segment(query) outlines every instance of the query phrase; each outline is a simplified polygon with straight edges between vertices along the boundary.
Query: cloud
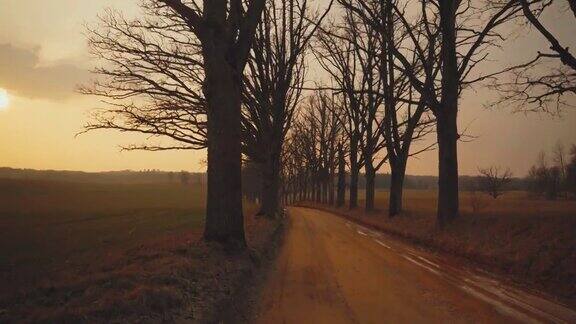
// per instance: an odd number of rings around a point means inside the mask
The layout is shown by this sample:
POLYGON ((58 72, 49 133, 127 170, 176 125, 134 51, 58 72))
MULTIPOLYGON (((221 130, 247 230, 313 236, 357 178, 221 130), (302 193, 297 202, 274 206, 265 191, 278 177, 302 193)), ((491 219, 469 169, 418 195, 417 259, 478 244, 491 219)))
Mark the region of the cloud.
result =
POLYGON ((40 65, 39 56, 39 48, 29 49, 16 47, 10 44, 0 44, 0 86, 19 96, 36 99, 63 100, 76 94, 74 90, 77 85, 90 77, 88 71, 70 63, 64 61, 55 63, 49 66, 40 65))

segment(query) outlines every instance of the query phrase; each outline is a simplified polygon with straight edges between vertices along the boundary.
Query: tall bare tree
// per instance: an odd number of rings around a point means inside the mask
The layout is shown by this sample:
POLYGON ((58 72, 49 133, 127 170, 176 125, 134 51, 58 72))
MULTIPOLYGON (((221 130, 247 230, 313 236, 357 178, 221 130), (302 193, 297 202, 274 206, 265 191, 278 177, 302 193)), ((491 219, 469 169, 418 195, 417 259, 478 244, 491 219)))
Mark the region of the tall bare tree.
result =
POLYGON ((241 171, 241 106, 242 76, 260 17, 265 6, 265 0, 204 0, 201 6, 195 2, 183 2, 179 0, 156 0, 158 9, 166 8, 170 10, 182 20, 200 41, 204 72, 203 93, 207 103, 208 176, 207 211, 204 236, 205 240, 222 242, 228 245, 241 247, 245 246, 244 219, 242 212, 241 171))
POLYGON ((117 107, 97 116, 94 124, 88 125, 88 129, 101 128, 112 128, 122 131, 133 131, 172 138, 181 143, 175 146, 153 145, 134 146, 137 148, 155 149, 176 148, 198 148, 206 146, 208 150, 208 182, 207 211, 204 236, 206 240, 220 242, 233 247, 243 248, 245 244, 241 187, 241 95, 243 84, 243 73, 255 33, 265 4, 265 0, 213 0, 195 1, 167 0, 143 0, 142 6, 149 15, 144 19, 128 22, 114 15, 109 16, 101 33, 94 29, 91 42, 97 53, 104 53, 103 58, 112 64, 96 71, 108 79, 86 91, 116 100, 113 104, 117 107), (143 94, 144 100, 127 101, 143 94), (128 41, 128 48, 115 38, 128 41))
POLYGON ((320 203, 329 203, 329 197, 333 196, 334 186, 334 179, 336 163, 337 143, 339 139, 341 128, 339 120, 339 110, 335 109, 336 105, 334 98, 324 91, 317 91, 310 97, 309 106, 303 116, 312 127, 317 129, 316 135, 317 151, 317 156, 319 157, 318 182, 317 189, 320 203))
POLYGON ((307 97, 306 102, 302 105, 299 116, 295 121, 290 140, 293 146, 295 158, 301 160, 294 165, 305 166, 305 170, 307 183, 303 189, 309 194, 304 194, 304 199, 309 199, 321 203, 328 203, 330 198, 330 191, 334 190, 333 184, 337 162, 337 143, 341 141, 341 126, 339 121, 338 110, 333 109, 334 102, 331 96, 324 91, 317 90, 307 97))
POLYGON ((157 140, 131 144, 122 148, 129 150, 201 149, 206 147, 207 126, 206 117, 206 104, 201 89, 203 77, 202 59, 198 41, 183 22, 164 10, 160 10, 147 1, 142 6, 145 18, 126 19, 120 12, 109 10, 99 16, 99 22, 94 26, 89 26, 87 34, 90 51, 100 64, 92 71, 97 77, 93 83, 84 85, 79 89, 83 93, 103 97, 109 104, 106 108, 93 111, 91 119, 85 127, 86 131, 106 129, 144 134, 157 140))
POLYGON ((462 89, 487 76, 471 77, 475 67, 489 56, 488 50, 494 47, 496 43, 504 38, 497 28, 517 17, 519 9, 515 0, 501 0, 495 1, 489 0, 475 5, 470 1, 448 0, 439 0, 439 25, 442 38, 440 55, 441 73, 441 96, 437 106, 432 99, 430 107, 436 116, 439 153, 439 192, 437 216, 440 224, 444 224, 455 218, 459 212, 458 185, 458 167, 457 142, 460 136, 458 132, 457 121, 459 97, 462 89))
POLYGON ((342 96, 342 111, 340 115, 342 128, 348 140, 348 157, 350 174, 349 187, 349 208, 354 210, 358 205, 358 180, 363 161, 361 154, 361 141, 364 131, 363 117, 365 112, 361 106, 359 89, 361 77, 358 66, 357 51, 349 33, 346 29, 331 23, 329 27, 322 29, 317 35, 313 52, 322 68, 329 74, 335 91, 340 91, 342 96))
POLYGON ((378 157, 378 153, 384 148, 383 130, 380 126, 382 122, 382 96, 380 95, 382 83, 378 76, 379 58, 377 49, 378 39, 375 32, 350 12, 345 12, 341 22, 334 22, 328 27, 323 29, 317 38, 317 46, 314 53, 323 69, 328 72, 334 84, 330 89, 343 96, 343 104, 340 122, 349 140, 348 147, 349 151, 350 179, 349 188, 350 192, 349 207, 352 209, 358 206, 358 178, 360 169, 364 166, 366 181, 366 192, 365 207, 368 211, 374 209, 374 198, 375 174, 387 159, 378 157))
POLYGON ((340 207, 344 206, 345 202, 346 178, 346 170, 345 172, 346 167, 344 147, 343 142, 339 142, 337 150, 338 150, 338 169, 337 188, 336 207, 340 207))
MULTIPOLYGON (((473 73, 478 65, 488 57, 488 50, 497 44, 505 36, 498 32, 498 27, 517 17, 520 10, 516 0, 506 0, 464 1, 458 0, 416 1, 399 3, 393 0, 385 0, 386 6, 393 8, 393 13, 410 42, 404 43, 402 47, 394 46, 389 47, 399 63, 400 71, 408 77, 413 88, 417 90, 436 119, 436 129, 438 148, 439 172, 439 190, 437 214, 438 223, 442 225, 457 217, 459 211, 457 142, 460 137, 457 126, 458 104, 461 91, 476 82, 486 79, 487 75, 473 73), (437 49, 428 45, 431 41, 439 44, 436 59, 432 61, 425 48, 437 49), (417 62, 416 66, 422 66, 424 73, 418 73, 410 59, 414 55, 417 62), (415 15, 415 9, 419 14, 415 15), (439 71, 436 77, 435 71, 439 71)), ((376 28, 385 28, 377 18, 380 14, 371 10, 367 2, 359 1, 355 3, 348 2, 347 7, 363 17, 365 21, 374 24, 376 28)))
POLYGON ((288 135, 283 148, 282 164, 283 184, 284 189, 282 190, 288 204, 292 204, 305 199, 302 197, 303 191, 303 183, 304 171, 303 162, 299 154, 299 151, 295 141, 288 135))
MULTIPOLYGON (((367 181, 366 192, 366 210, 374 208, 374 182, 375 174, 388 160, 392 171, 391 194, 389 213, 393 216, 400 212, 402 204, 402 187, 408 156, 429 149, 432 145, 411 153, 410 149, 413 141, 421 138, 429 132, 432 121, 425 113, 427 106, 414 89, 403 71, 396 67, 400 64, 393 54, 393 49, 402 48, 407 36, 398 20, 393 14, 392 6, 380 1, 338 0, 344 11, 343 21, 332 24, 338 26, 325 30, 317 56, 322 65, 336 81, 336 85, 351 103, 347 108, 346 129, 359 130, 360 147, 367 181), (378 154, 385 147, 386 154, 378 154), (353 64, 345 64, 350 60, 353 64), (394 32, 398 28, 400 33, 394 32)), ((430 42, 429 51, 427 47, 426 55, 434 61, 437 57, 437 43, 430 42)), ((422 66, 412 57, 413 70, 424 75, 422 66)), ((439 73, 437 68, 427 80, 434 80, 432 75, 439 73)), ((355 155, 352 146, 351 157, 355 155)))
MULTIPOLYGON (((375 29, 379 37, 379 51, 380 61, 379 72, 382 83, 384 109, 383 114, 384 118, 380 126, 383 130, 384 142, 386 144, 387 156, 391 171, 390 192, 388 211, 389 216, 393 217, 401 212, 402 208, 403 187, 408 157, 426 151, 434 147, 435 143, 419 148, 411 152, 412 144, 423 138, 431 132, 434 121, 427 113, 427 105, 414 89, 405 73, 398 67, 401 63, 394 57, 394 50, 403 47, 405 42, 408 38, 408 33, 402 31, 402 25, 395 16, 392 4, 396 5, 398 1, 390 2, 382 1, 373 5, 368 11, 366 5, 357 8, 367 12, 359 16, 376 18, 377 23, 371 22, 371 26, 375 29)), ((427 63, 432 62, 437 58, 436 50, 437 43, 434 41, 426 43, 423 49, 427 58, 427 63)), ((416 74, 423 74, 425 66, 417 61, 413 54, 411 59, 412 71, 416 74)), ((438 73, 437 69, 425 78, 426 82, 433 82, 434 76, 438 73)), ((348 4, 348 9, 352 5, 348 4)))
MULTIPOLYGON (((387 160, 387 154, 383 157, 377 156, 385 147, 386 142, 384 134, 383 121, 385 115, 383 103, 384 99, 382 95, 384 78, 380 78, 379 69, 382 65, 379 48, 381 44, 376 30, 371 26, 353 18, 348 20, 347 27, 350 31, 351 41, 353 42, 360 70, 361 78, 359 96, 361 110, 363 114, 361 119, 364 131, 361 140, 361 148, 366 181, 365 192, 365 211, 370 211, 374 209, 375 197, 375 181, 376 173, 387 160)), ((349 13, 348 17, 355 17, 349 13)))
POLYGON ((245 77, 243 121, 244 133, 244 152, 251 160, 261 164, 263 185, 261 213, 273 217, 278 211, 278 204, 280 184, 281 156, 282 148, 286 134, 291 124, 294 113, 301 97, 305 71, 305 57, 308 44, 318 25, 328 12, 331 5, 320 15, 313 13, 308 1, 288 1, 268 0, 262 22, 258 27, 248 64, 248 70, 245 77))

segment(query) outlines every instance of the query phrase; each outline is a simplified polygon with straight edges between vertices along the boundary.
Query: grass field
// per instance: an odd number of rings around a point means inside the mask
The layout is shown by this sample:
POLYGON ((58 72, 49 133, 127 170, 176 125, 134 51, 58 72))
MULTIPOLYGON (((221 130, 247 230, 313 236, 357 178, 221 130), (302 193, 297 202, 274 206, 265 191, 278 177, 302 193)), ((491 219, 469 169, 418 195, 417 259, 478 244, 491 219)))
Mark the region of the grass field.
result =
MULTIPOLYGON (((0 322, 40 321, 55 322, 95 321, 100 322, 118 321, 166 320, 167 312, 179 307, 187 307, 185 314, 198 318, 205 316, 242 281, 237 279, 254 266, 251 255, 247 253, 231 257, 216 246, 204 244, 201 240, 205 211, 205 194, 198 186, 175 183, 139 184, 97 184, 28 180, 5 180, 0 180, 0 280, 0 322)), ((265 219, 254 219, 255 205, 245 204, 247 238, 254 254, 266 249, 277 226, 265 219)))
MULTIPOLYGON (((461 192, 460 197, 461 215, 457 220, 442 230, 436 226, 436 191, 406 190, 404 200, 405 211, 399 216, 392 219, 387 217, 388 191, 376 191, 376 212, 366 215, 361 208, 353 212, 345 208, 336 211, 358 219, 363 222, 410 239, 416 242, 469 258, 474 261, 526 279, 543 287, 556 294, 571 298, 576 305, 576 200, 550 201, 531 196, 525 192, 509 192, 495 200, 482 193, 461 192), (479 201, 480 211, 474 211, 472 207, 474 200, 479 201)), ((365 203, 361 199, 360 207, 365 203)))
POLYGON ((33 286, 39 281, 45 281, 62 270, 82 269, 102 263, 118 250, 130 248, 151 239, 191 231, 201 233, 204 217, 204 193, 196 186, 176 183, 156 184, 95 184, 26 180, 0 180, 0 265, 0 284, 4 293, 26 286, 33 286))
MULTIPOLYGON (((82 318, 94 318, 106 321, 119 318, 139 319, 148 316, 162 316, 166 310, 189 304, 200 307, 193 312, 202 313, 207 305, 216 305, 204 299, 225 295, 237 281, 234 276, 251 267, 248 255, 235 260, 202 244, 200 240, 204 218, 204 192, 193 185, 185 186, 178 183, 134 184, 92 184, 31 180, 0 180, 0 319, 2 323, 2 308, 8 309, 7 318, 15 321, 44 319, 57 322, 82 318)), ((467 192, 461 193, 461 217, 445 229, 439 229, 435 224, 436 192, 407 190, 405 194, 405 213, 391 220, 385 215, 389 193, 377 190, 376 203, 377 211, 367 215, 360 208, 353 212, 343 209, 337 210, 361 221, 430 246, 434 246, 541 284, 554 292, 576 300, 576 201, 548 201, 531 197, 522 192, 509 192, 496 200, 479 193, 480 211, 472 211, 473 196, 467 192)), ((255 205, 245 204, 248 238, 257 249, 267 246, 275 227, 261 219, 254 219, 255 205)))

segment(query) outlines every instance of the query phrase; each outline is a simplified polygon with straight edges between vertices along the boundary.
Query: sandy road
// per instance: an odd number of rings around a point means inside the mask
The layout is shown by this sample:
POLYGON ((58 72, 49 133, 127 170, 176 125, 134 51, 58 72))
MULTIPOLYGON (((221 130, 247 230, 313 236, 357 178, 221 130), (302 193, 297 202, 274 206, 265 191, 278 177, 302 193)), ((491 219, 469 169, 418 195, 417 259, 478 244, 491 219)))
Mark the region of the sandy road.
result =
POLYGON ((540 323, 576 323, 576 312, 542 297, 504 285, 490 275, 474 269, 468 269, 450 262, 444 258, 415 248, 384 235, 325 212, 310 209, 292 208, 290 212, 290 225, 285 242, 274 268, 267 279, 257 313, 256 322, 263 323, 513 323, 517 322, 540 323))

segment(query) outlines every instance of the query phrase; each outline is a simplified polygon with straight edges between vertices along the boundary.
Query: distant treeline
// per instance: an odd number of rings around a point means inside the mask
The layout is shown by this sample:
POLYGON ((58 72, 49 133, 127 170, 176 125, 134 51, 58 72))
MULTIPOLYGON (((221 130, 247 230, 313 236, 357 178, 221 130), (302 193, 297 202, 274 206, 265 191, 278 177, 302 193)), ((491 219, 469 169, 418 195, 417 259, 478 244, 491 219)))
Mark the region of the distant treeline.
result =
MULTIPOLYGON (((433 176, 407 175, 404 184, 404 188, 409 189, 420 189, 424 190, 431 189, 437 189, 438 185, 438 176, 433 176)), ((459 176, 459 188, 466 191, 473 190, 479 190, 478 185, 481 178, 480 176, 459 176)), ((511 182, 506 187, 507 190, 527 190, 529 186, 526 180, 521 178, 513 178, 511 182)), ((377 174, 375 181, 376 181, 375 186, 379 189, 389 189, 391 178, 390 174, 377 174)), ((359 184, 360 188, 365 188, 365 178, 361 176, 359 180, 359 184)))
MULTIPOLYGON (((405 189, 413 189, 430 190, 437 189, 438 185, 438 176, 406 175, 404 186, 405 189)), ((459 184, 460 190, 470 191, 471 190, 479 190, 478 185, 481 176, 459 176, 459 184)), ((391 178, 390 174, 377 174, 375 180, 375 187, 378 189, 388 189, 390 186, 391 178)), ((513 178, 510 184, 506 186, 506 190, 528 190, 529 186, 526 180, 521 178, 513 178)), ((359 181, 359 188, 364 189, 365 187, 365 177, 361 174, 359 181)))
MULTIPOLYGON (((0 169, 0 178, 9 179, 21 179, 97 183, 167 183, 174 182, 194 184, 205 184, 206 173, 180 171, 171 171, 149 170, 135 171, 131 170, 98 172, 66 171, 58 170, 49 170, 17 169, 4 167, 0 169)), ((428 190, 437 188, 438 176, 433 176, 407 175, 405 181, 404 188, 409 189, 417 189, 428 190)), ((460 176, 460 190, 472 190, 476 189, 479 177, 475 176, 460 176)), ((390 174, 377 174, 375 180, 375 187, 378 189, 388 189, 391 181, 390 174)), ((507 187, 508 190, 529 190, 529 184, 525 179, 515 178, 511 182, 507 187)), ((359 181, 359 188, 365 189, 365 178, 361 175, 359 181)), ((244 180, 244 185, 249 187, 250 177, 245 175, 244 180)))
POLYGON ((153 183, 168 183, 175 182, 187 184, 200 184, 205 182, 205 173, 195 173, 184 171, 171 171, 149 170, 135 171, 131 170, 98 172, 66 171, 58 170, 47 170, 19 169, 3 167, 0 170, 0 178, 7 179, 47 180, 56 181, 94 183, 116 183, 120 184, 153 183))

